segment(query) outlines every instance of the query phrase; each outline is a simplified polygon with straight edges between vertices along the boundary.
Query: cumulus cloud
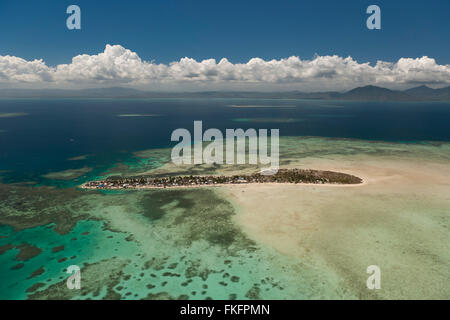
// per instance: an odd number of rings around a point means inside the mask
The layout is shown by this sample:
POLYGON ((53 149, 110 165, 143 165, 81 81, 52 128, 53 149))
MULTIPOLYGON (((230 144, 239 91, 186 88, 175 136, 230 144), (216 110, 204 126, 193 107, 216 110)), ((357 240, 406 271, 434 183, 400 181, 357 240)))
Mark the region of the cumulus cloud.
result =
POLYGON ((21 82, 36 82, 53 81, 53 77, 54 71, 48 68, 42 60, 27 61, 21 58, 16 57, 12 56, 0 56, 0 82, 20 83, 21 82))
POLYGON ((434 59, 425 56, 417 59, 402 58, 395 62, 378 61, 375 65, 355 61, 352 57, 328 56, 317 56, 309 60, 304 60, 294 56, 284 59, 266 61, 256 57, 245 63, 232 63, 224 57, 218 62, 214 59, 199 61, 187 57, 168 64, 158 64, 148 61, 143 61, 138 54, 119 45, 107 45, 104 51, 96 55, 79 55, 73 58, 70 64, 62 64, 54 67, 47 66, 43 60, 27 61, 21 58, 12 56, 0 56, 0 86, 64 87, 68 88, 113 85, 122 85, 150 89, 209 89, 231 89, 264 89, 333 90, 341 90, 369 84, 391 87, 398 87, 421 83, 425 84, 450 85, 450 65, 438 65, 434 59))

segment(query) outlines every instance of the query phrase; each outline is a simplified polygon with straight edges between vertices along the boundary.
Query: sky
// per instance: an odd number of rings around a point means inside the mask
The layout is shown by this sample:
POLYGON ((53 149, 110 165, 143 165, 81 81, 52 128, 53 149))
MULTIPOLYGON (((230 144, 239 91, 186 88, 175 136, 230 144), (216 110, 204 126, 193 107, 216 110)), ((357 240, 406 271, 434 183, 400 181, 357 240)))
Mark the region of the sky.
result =
POLYGON ((36 1, 0 0, 0 87, 63 87, 70 88, 120 85, 155 90, 255 89, 268 90, 293 89, 315 91, 322 89, 342 90, 361 84, 376 84, 394 88, 425 84, 437 87, 450 85, 450 0, 419 1, 415 0, 376 1, 356 0, 337 1, 333 0, 221 1, 130 0, 126 1, 105 0, 46 0, 36 1), (69 30, 66 26, 66 8, 73 3, 81 8, 81 30, 69 30), (366 25, 368 5, 378 5, 381 10, 381 30, 369 30, 366 25))

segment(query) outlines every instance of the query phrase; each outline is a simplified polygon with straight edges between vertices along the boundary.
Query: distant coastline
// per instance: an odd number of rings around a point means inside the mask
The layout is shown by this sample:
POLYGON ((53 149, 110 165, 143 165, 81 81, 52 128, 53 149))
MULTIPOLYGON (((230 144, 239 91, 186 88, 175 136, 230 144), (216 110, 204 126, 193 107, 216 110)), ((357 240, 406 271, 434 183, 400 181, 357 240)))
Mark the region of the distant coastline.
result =
POLYGON ((4 89, 0 89, 0 98, 44 99, 47 98, 81 98, 106 99, 110 98, 119 99, 152 99, 211 98, 261 99, 294 99, 329 100, 364 101, 450 101, 450 86, 436 89, 431 88, 423 85, 405 90, 393 90, 371 85, 362 87, 358 87, 345 92, 330 91, 324 92, 310 92, 294 91, 272 92, 244 91, 214 91, 192 92, 166 92, 146 91, 129 88, 120 87, 100 88, 73 90, 63 89, 20 89, 16 88, 4 89))

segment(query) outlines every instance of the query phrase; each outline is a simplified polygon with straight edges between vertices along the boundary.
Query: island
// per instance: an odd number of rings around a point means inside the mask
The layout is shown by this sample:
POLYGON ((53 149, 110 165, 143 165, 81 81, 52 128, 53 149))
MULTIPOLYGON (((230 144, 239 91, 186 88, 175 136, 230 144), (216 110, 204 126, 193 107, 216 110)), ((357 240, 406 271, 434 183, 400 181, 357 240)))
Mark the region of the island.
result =
POLYGON ((87 189, 140 189, 169 188, 228 185, 233 184, 277 183, 304 184, 351 184, 349 185, 360 184, 364 181, 360 178, 349 174, 329 171, 302 169, 280 169, 276 174, 270 175, 265 175, 260 172, 247 175, 243 174, 227 176, 221 175, 212 175, 196 176, 192 175, 178 176, 153 177, 149 176, 129 177, 110 177, 105 180, 92 181, 84 183, 81 187, 87 189))

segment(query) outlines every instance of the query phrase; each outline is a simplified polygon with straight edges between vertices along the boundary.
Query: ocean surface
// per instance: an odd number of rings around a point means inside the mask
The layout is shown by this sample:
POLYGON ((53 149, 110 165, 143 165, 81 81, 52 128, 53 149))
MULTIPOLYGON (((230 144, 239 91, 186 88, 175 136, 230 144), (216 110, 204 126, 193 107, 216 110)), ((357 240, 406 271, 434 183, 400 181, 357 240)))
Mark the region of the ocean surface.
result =
MULTIPOLYGON (((237 128, 279 129, 282 137, 308 137, 363 140, 368 142, 381 141, 412 145, 436 145, 450 141, 450 102, 359 102, 300 100, 188 99, 113 100, 105 99, 19 100, 1 99, 0 108, 0 299, 52 298, 97 299, 158 299, 181 298, 199 299, 308 298, 309 288, 302 288, 302 280, 294 286, 289 275, 273 274, 270 261, 285 259, 269 248, 263 248, 247 238, 229 219, 234 213, 230 204, 209 191, 87 192, 77 188, 82 182, 120 173, 125 174, 158 168, 168 161, 165 151, 173 145, 169 137, 176 128, 186 128, 193 134, 193 120, 203 120, 203 129, 216 128, 221 130, 237 128), (71 291, 65 288, 66 270, 69 265, 80 265, 85 282, 81 291, 71 291), (202 212, 219 213, 213 220, 202 212)), ((296 263, 286 258, 286 268, 296 263)))
POLYGON ((120 160, 125 160, 132 152, 146 149, 167 147, 171 145, 170 138, 172 131, 178 128, 186 128, 193 134, 193 120, 202 120, 204 129, 217 128, 225 132, 225 128, 280 128, 280 136, 313 136, 401 142, 434 141, 450 141, 450 133, 448 122, 450 118, 450 103, 437 102, 431 103, 392 103, 325 101, 215 99, 210 100, 163 100, 0 100, 0 113, 26 113, 22 116, 0 118, 0 170, 10 171, 3 174, 3 182, 34 181, 45 182, 40 177, 45 173, 65 170, 75 166, 94 166, 101 170, 120 160), (66 160, 84 154, 94 155, 88 159, 75 163, 66 160), (127 117, 119 115, 137 115, 127 117))

